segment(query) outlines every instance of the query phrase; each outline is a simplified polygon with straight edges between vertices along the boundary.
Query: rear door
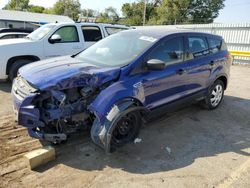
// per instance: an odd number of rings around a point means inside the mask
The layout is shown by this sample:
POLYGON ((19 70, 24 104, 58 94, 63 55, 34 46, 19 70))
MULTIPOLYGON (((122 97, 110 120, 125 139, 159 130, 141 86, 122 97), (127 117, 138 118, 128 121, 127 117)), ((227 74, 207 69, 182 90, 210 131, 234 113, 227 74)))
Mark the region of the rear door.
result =
POLYGON ((186 50, 187 48, 186 59, 188 64, 187 73, 187 94, 193 94, 206 89, 208 84, 209 77, 211 73, 212 66, 211 64, 211 60, 208 43, 206 38, 205 35, 192 34, 188 34, 186 38, 186 50))
POLYGON ((103 34, 99 26, 89 25, 85 25, 81 27, 83 36, 85 42, 84 43, 84 49, 85 49, 89 47, 95 43, 103 38, 103 34))

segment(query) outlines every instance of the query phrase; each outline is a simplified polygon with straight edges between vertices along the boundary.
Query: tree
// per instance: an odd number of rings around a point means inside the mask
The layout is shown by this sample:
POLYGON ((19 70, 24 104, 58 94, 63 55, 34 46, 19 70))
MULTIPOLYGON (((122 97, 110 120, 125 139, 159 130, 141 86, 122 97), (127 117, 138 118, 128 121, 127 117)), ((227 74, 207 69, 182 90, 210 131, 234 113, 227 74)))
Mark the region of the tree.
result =
POLYGON ((192 23, 212 23, 215 18, 218 17, 219 13, 219 12, 223 7, 224 9, 224 0, 196 0, 190 2, 189 11, 189 19, 190 19, 192 23))
POLYGON ((89 9, 85 9, 81 10, 82 17, 83 16, 88 17, 94 17, 99 15, 99 12, 95 11, 97 10, 89 9))
POLYGON ((77 21, 81 12, 81 5, 79 1, 80 0, 59 0, 54 4, 53 9, 53 11, 55 14, 68 16, 72 18, 75 21, 77 21))
POLYGON ((3 9, 8 10, 22 10, 20 11, 27 10, 29 7, 29 0, 9 0, 9 1, 5 6, 3 9))
POLYGON ((112 7, 107 7, 109 8, 106 8, 104 12, 100 13, 100 15, 98 16, 96 21, 98 22, 109 23, 117 23, 119 20, 120 19, 116 9, 112 7))
POLYGON ((123 16, 125 17, 124 23, 130 25, 142 25, 143 16, 144 4, 144 3, 145 2, 141 1, 137 3, 127 3, 123 4, 122 9, 123 16))
POLYGON ((163 0, 161 4, 162 5, 158 7, 157 10, 158 19, 156 24, 170 24, 172 25, 178 23, 183 23, 187 21, 187 17, 189 8, 190 0, 163 0))
MULTIPOLYGON (((143 0, 138 1, 140 2, 130 3, 132 4, 128 3, 123 4, 122 9, 123 16, 125 17, 124 21, 122 21, 126 24, 131 25, 142 25, 144 11, 145 5, 145 1, 143 0)), ((161 0, 155 0, 153 1, 147 1, 146 12, 146 24, 150 18, 152 22, 153 18, 156 18, 156 7, 160 6, 161 2, 161 0)))
MULTIPOLYGON (((195 23, 211 23, 219 15, 219 11, 224 7, 224 0, 159 0, 149 1, 147 0, 146 19, 146 23, 151 25, 160 24, 172 24, 195 23)), ((145 0, 140 1, 135 3, 125 3, 122 7, 122 11, 124 18, 123 22, 130 25, 142 25, 144 6, 145 0)))
POLYGON ((28 12, 41 13, 43 13, 45 10, 45 8, 41 6, 30 5, 28 9, 28 12))

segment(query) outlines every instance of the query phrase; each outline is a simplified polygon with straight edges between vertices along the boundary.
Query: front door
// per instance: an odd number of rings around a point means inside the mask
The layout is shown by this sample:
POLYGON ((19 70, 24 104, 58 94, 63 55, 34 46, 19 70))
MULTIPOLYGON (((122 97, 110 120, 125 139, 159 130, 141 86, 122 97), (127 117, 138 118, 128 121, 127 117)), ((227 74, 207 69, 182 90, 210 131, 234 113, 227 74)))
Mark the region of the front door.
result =
POLYGON ((142 82, 144 88, 145 100, 147 107, 151 109, 176 100, 185 96, 186 88, 186 74, 187 64, 184 60, 184 36, 177 36, 179 37, 174 37, 167 39, 164 41, 159 43, 159 45, 155 47, 149 55, 147 59, 148 60, 152 59, 156 59, 160 60, 164 62, 166 66, 164 70, 154 71, 156 70, 150 70, 145 73, 141 76, 143 77, 142 82))
POLYGON ((77 28, 74 26, 64 26, 60 28, 59 28, 55 33, 51 35, 51 37, 54 35, 60 36, 61 40, 54 43, 49 42, 49 40, 46 40, 44 45, 44 49, 45 57, 48 58, 56 57, 58 56, 71 55, 75 54, 79 52, 83 49, 83 45, 80 41, 80 39, 78 35, 77 28))

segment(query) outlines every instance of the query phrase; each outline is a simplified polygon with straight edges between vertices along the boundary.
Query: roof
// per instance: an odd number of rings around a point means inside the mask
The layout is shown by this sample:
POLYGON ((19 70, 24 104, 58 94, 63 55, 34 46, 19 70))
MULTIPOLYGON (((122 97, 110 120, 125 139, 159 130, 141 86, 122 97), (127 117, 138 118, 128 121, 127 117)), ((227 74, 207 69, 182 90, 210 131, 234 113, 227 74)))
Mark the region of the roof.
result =
POLYGON ((21 21, 30 22, 43 23, 59 22, 74 22, 73 20, 66 16, 54 15, 47 14, 35 13, 19 11, 1 10, 0 11, 0 20, 4 20, 21 21))
MULTIPOLYGON (((200 32, 187 29, 178 28, 174 26, 139 26, 141 27, 136 27, 136 29, 134 30, 129 30, 131 31, 143 33, 145 35, 147 35, 153 37, 157 39, 163 38, 163 37, 171 34, 180 33, 197 33, 203 35, 205 34, 209 35, 213 35, 209 33, 200 32)), ((212 36, 216 36, 218 35, 214 35, 212 36)))

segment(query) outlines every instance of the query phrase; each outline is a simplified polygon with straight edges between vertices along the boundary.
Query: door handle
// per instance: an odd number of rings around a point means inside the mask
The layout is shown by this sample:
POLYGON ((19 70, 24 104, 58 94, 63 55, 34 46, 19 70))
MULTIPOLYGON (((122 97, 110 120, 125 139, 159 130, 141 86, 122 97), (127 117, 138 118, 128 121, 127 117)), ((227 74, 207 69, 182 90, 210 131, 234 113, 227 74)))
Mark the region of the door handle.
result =
POLYGON ((210 61, 209 65, 213 67, 215 65, 215 61, 210 61))
POLYGON ((187 71, 183 69, 179 69, 177 72, 177 74, 181 75, 185 73, 187 71))

